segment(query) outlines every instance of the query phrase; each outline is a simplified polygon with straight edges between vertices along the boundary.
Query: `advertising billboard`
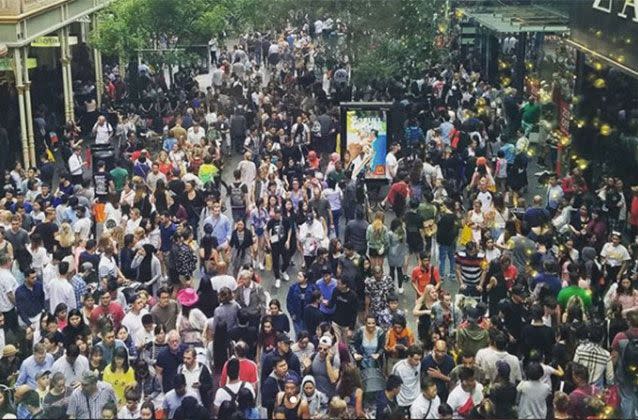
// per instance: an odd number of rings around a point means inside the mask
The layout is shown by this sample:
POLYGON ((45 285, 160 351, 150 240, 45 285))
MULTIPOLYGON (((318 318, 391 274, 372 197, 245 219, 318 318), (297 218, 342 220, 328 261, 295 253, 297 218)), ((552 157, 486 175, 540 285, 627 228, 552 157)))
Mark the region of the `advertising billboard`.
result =
POLYGON ((389 144, 389 134, 388 108, 390 104, 382 103, 350 103, 341 105, 343 133, 341 137, 345 140, 345 149, 342 148, 342 153, 347 150, 351 158, 356 164, 355 170, 364 171, 366 179, 385 179, 385 160, 389 144))

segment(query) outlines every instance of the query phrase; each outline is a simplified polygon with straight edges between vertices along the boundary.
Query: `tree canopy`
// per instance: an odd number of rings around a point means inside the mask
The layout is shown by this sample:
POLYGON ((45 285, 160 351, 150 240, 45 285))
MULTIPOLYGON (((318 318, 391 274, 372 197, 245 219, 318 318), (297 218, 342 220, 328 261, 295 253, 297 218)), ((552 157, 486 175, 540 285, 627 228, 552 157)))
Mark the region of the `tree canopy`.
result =
MULTIPOLYGON (((434 45, 435 38, 446 31, 445 22, 446 0, 272 0, 266 4, 259 0, 115 0, 101 15, 98 30, 93 34, 92 43, 105 52, 129 59, 136 56, 140 49, 156 49, 171 50, 177 46, 206 44, 209 39, 224 33, 229 37, 248 29, 264 31, 276 28, 281 31, 288 25, 296 26, 306 19, 312 24, 317 18, 330 17, 345 23, 348 32, 344 36, 355 82, 362 83, 390 78, 413 77, 420 73, 428 60, 435 59, 440 50, 434 45)), ((164 54, 165 62, 179 62, 179 55, 164 54)))
MULTIPOLYGON (((100 13, 98 29, 93 32, 91 42, 99 49, 108 54, 115 55, 128 59, 137 56, 139 50, 148 49, 166 50, 170 51, 179 46, 196 45, 204 45, 213 37, 225 32, 230 34, 244 27, 253 19, 258 7, 258 0, 117 0, 100 13)), ((180 57, 174 54, 165 54, 166 62, 177 62, 180 57)))

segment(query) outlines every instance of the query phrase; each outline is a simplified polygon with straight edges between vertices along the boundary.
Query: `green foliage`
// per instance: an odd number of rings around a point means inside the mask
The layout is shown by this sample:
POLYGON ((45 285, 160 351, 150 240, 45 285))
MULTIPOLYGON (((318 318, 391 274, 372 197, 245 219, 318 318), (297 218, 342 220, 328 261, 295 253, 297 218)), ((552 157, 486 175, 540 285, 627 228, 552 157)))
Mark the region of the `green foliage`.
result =
MULTIPOLYGON (((252 29, 263 31, 278 27, 280 31, 288 25, 299 26, 306 14, 311 23, 318 18, 328 16, 343 21, 349 29, 345 39, 347 53, 351 60, 355 82, 360 83, 392 77, 418 76, 428 60, 436 58, 438 52, 434 45, 434 37, 446 28, 442 26, 444 21, 445 0, 194 0, 115 0, 100 16, 100 24, 97 31, 93 33, 91 42, 105 53, 130 59, 136 56, 139 49, 167 48, 171 49, 181 45, 203 45, 212 37, 225 33, 230 38, 242 31, 252 29)), ((178 50, 171 53, 163 53, 153 60, 168 63, 177 63, 186 58, 178 50)))
MULTIPOLYGON (((122 56, 128 58, 135 57, 139 49, 174 49, 179 46, 188 45, 206 45, 209 39, 224 32, 231 36, 253 21, 259 4, 257 0, 114 0, 110 6, 100 13, 98 29, 92 33, 91 43, 106 54, 122 56)), ((178 50, 170 53, 158 54, 154 61, 162 61, 166 63, 178 63, 185 58, 178 50)))

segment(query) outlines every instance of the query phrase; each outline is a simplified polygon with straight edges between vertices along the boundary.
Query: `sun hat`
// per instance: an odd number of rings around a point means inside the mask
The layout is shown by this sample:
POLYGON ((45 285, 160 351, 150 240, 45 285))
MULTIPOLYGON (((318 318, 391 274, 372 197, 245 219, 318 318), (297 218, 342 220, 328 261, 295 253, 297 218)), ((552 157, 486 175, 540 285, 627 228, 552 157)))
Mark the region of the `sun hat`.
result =
POLYGON ((11 344, 7 344, 3 349, 2 353, 2 357, 8 357, 16 355, 18 352, 17 348, 13 345, 11 344))
POLYGON ((177 299, 179 303, 183 306, 191 306, 195 305, 198 301, 199 297, 196 292, 193 288, 186 288, 181 290, 177 294, 177 299))

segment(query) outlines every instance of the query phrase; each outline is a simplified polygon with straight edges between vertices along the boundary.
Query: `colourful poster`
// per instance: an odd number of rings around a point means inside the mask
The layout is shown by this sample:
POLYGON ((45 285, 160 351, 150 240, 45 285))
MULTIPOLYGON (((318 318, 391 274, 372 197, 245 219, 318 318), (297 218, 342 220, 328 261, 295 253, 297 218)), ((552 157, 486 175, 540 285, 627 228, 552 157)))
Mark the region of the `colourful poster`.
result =
POLYGON ((385 111, 381 110, 360 110, 348 110, 346 113, 346 120, 347 148, 352 160, 358 157, 363 152, 363 160, 366 164, 365 174, 366 178, 385 178, 385 160, 387 152, 387 115, 385 111))

